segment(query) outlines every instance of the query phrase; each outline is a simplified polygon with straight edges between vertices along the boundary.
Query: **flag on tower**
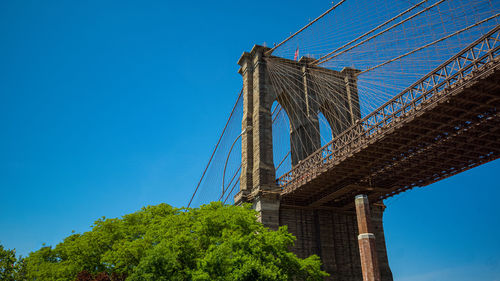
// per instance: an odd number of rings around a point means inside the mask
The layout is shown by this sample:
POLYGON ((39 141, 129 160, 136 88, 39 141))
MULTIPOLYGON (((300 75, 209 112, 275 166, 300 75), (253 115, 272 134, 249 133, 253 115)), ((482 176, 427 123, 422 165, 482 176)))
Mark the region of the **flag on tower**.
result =
POLYGON ((297 46, 294 57, 294 60, 297 61, 299 56, 299 47, 297 46))

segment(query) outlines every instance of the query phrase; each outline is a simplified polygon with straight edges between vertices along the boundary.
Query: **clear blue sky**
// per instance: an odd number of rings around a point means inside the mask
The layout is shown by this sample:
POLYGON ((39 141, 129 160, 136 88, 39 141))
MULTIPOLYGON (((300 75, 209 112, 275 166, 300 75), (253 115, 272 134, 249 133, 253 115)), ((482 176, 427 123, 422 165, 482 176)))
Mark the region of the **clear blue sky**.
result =
MULTIPOLYGON (((142 206, 164 202, 176 206, 186 205, 240 88, 241 80, 236 62, 242 52, 251 48, 253 44, 278 41, 330 6, 330 1, 254 1, 0 1, 0 243, 24 255, 39 248, 44 243, 54 246, 73 231, 84 232, 99 216, 115 217, 138 210, 142 206)), ((500 162, 496 161, 425 188, 414 190, 388 201, 385 224, 390 263, 396 280, 500 280, 500 212, 498 207, 500 162)))

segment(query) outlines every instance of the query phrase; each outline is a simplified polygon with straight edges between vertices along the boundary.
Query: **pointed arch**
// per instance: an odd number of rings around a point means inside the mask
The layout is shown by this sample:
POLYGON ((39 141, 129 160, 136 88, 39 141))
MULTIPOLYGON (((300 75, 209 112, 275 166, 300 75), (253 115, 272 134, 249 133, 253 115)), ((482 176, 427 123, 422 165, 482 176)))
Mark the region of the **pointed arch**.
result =
POLYGON ((273 155, 274 165, 276 173, 276 178, 278 178, 282 175, 287 172, 291 169, 291 159, 290 130, 291 130, 289 117, 286 111, 276 99, 273 103, 271 108, 273 124, 272 126, 273 142, 273 155))
POLYGON ((321 148, 322 147, 331 141, 333 137, 333 134, 331 126, 329 122, 326 118, 321 111, 318 114, 319 132, 321 144, 321 148))

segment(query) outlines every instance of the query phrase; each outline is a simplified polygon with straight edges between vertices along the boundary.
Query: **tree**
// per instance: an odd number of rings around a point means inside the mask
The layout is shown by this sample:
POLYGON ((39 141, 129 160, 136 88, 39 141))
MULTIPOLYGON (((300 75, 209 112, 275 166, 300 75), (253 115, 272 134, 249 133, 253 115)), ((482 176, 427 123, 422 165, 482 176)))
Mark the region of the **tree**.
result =
POLYGON ((123 274, 119 274, 115 273, 109 274, 105 272, 101 272, 97 274, 94 275, 85 270, 78 273, 78 274, 75 280, 76 281, 125 281, 127 275, 123 274))
POLYGON ((25 280, 25 273, 24 260, 21 256, 19 259, 16 256, 15 250, 5 249, 3 245, 0 244, 0 280, 5 281, 21 281, 25 280))
POLYGON ((17 260, 14 250, 5 249, 1 244, 0 246, 0 280, 10 281, 14 281, 15 279, 15 268, 17 260))
POLYGON ((72 281, 78 276, 83 280, 94 278, 89 280, 104 280, 111 279, 112 273, 127 276, 126 281, 199 280, 320 280, 328 274, 320 270, 320 260, 316 255, 302 260, 288 250, 296 239, 283 227, 276 231, 269 230, 256 220, 256 212, 249 207, 230 206, 215 202, 195 209, 177 209, 165 204, 147 207, 135 213, 127 215, 120 219, 101 219, 96 221, 91 231, 81 234, 75 234, 68 237, 54 248, 45 247, 29 255, 25 262, 28 280, 49 280, 72 281))

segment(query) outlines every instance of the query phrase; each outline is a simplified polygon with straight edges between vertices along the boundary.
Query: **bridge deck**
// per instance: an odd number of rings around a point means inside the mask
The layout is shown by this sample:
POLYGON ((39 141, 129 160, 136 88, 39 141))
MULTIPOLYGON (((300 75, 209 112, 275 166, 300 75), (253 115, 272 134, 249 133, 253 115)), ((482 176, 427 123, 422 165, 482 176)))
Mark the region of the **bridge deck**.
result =
POLYGON ((311 155, 278 180, 282 204, 308 207, 348 209, 353 208, 353 196, 362 193, 369 194, 371 201, 377 201, 418 186, 424 186, 500 157, 500 118, 498 109, 500 105, 500 61, 497 55, 500 49, 499 26, 464 50, 424 77, 378 110, 366 117, 327 145, 311 155))

